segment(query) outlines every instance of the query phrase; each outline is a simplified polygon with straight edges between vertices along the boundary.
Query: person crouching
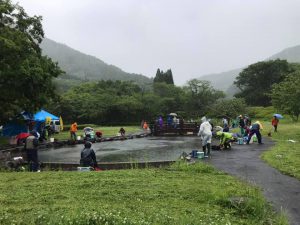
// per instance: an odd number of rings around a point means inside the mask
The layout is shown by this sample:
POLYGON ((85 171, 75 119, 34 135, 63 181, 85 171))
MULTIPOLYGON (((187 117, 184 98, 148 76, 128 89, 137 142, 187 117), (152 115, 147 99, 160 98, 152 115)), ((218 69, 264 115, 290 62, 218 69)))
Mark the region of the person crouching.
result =
POLYGON ((215 134, 220 138, 220 149, 231 149, 231 143, 235 141, 236 141, 236 140, 232 133, 219 131, 215 134))
POLYGON ((92 144, 92 143, 87 141, 84 145, 84 148, 81 152, 80 165, 84 167, 89 167, 96 168, 97 166, 96 156, 94 150, 91 148, 92 144))

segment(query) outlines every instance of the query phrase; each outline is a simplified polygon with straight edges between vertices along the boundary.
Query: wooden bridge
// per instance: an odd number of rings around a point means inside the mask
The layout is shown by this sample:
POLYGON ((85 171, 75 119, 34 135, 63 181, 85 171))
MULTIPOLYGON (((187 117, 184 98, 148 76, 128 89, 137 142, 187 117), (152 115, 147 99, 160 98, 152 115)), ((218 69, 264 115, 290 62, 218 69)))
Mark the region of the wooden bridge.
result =
POLYGON ((173 124, 170 125, 165 123, 161 127, 159 124, 155 124, 153 128, 153 135, 157 136, 170 135, 197 135, 199 128, 200 125, 196 123, 189 123, 177 124, 176 126, 173 124))

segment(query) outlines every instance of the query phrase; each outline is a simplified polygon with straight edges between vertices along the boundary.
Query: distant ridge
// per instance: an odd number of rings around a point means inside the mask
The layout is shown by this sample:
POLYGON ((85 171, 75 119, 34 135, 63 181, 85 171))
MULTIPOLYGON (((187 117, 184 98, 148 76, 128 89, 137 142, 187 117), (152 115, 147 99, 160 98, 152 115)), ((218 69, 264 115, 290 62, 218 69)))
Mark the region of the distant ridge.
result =
MULTIPOLYGON (((228 71, 220 73, 210 74, 201 76, 197 79, 206 80, 207 80, 211 82, 214 88, 221 90, 228 94, 229 97, 233 96, 234 92, 235 94, 238 89, 233 85, 233 83, 235 79, 243 69, 247 67, 246 65, 245 67, 228 71)), ((276 54, 275 54, 265 60, 267 60, 284 59, 291 63, 300 63, 300 45, 298 45, 293 47, 287 48, 276 54)), ((257 62, 252 62, 255 63, 257 62)))
POLYGON ((284 50, 270 57, 269 59, 278 59, 276 58, 282 59, 286 59, 288 62, 293 63, 300 63, 300 45, 299 45, 292 47, 284 49, 284 50))
POLYGON ((65 71, 67 75, 65 78, 72 79, 72 77, 83 80, 112 80, 133 81, 139 84, 145 84, 150 83, 153 81, 146 76, 124 72, 119 68, 113 65, 109 65, 97 58, 93 56, 88 55, 76 50, 71 48, 64 44, 58 43, 52 40, 45 38, 40 46, 42 49, 43 54, 48 56, 58 63, 61 68, 65 71))

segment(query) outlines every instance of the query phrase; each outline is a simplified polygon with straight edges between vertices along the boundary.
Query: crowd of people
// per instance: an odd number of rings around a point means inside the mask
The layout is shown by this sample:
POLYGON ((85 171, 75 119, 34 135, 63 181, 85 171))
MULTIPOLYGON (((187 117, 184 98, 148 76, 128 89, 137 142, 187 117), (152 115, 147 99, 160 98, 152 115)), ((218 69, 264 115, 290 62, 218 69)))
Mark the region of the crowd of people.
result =
MULTIPOLYGON (((244 144, 250 144, 253 140, 253 135, 259 144, 263 144, 262 139, 261 130, 263 129, 263 125, 260 121, 256 121, 252 124, 251 118, 247 115, 239 115, 236 119, 232 120, 232 125, 230 128, 229 118, 224 117, 221 121, 221 126, 213 126, 211 120, 204 117, 201 118, 201 124, 199 130, 198 135, 201 139, 202 149, 204 153, 204 157, 210 157, 211 148, 218 150, 231 149, 231 144, 234 142, 238 142, 239 138, 244 144), (219 144, 216 146, 211 146, 212 141, 212 137, 215 137, 219 139, 219 144), (230 129, 238 127, 239 127, 239 133, 231 133, 230 129)), ((280 120, 274 115, 272 119, 271 123, 274 129, 274 132, 277 132, 278 125, 280 120)))

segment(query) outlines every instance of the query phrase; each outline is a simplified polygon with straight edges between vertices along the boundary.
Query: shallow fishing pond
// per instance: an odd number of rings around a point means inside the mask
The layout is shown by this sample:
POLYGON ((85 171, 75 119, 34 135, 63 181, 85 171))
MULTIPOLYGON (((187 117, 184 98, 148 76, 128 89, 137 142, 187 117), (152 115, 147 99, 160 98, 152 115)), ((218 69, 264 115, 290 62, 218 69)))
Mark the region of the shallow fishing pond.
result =
MULTIPOLYGON (((110 141, 95 143, 92 146, 96 154, 97 160, 99 162, 140 162, 163 161, 168 161, 177 160, 183 152, 189 153, 194 149, 200 149, 201 146, 199 137, 177 136, 179 137, 149 137, 129 139, 121 141, 110 141)), ((59 148, 54 148, 44 149, 39 151, 39 160, 43 162, 55 162, 78 163, 80 159, 80 153, 83 148, 83 144, 80 144, 72 146, 66 146, 59 148)))

